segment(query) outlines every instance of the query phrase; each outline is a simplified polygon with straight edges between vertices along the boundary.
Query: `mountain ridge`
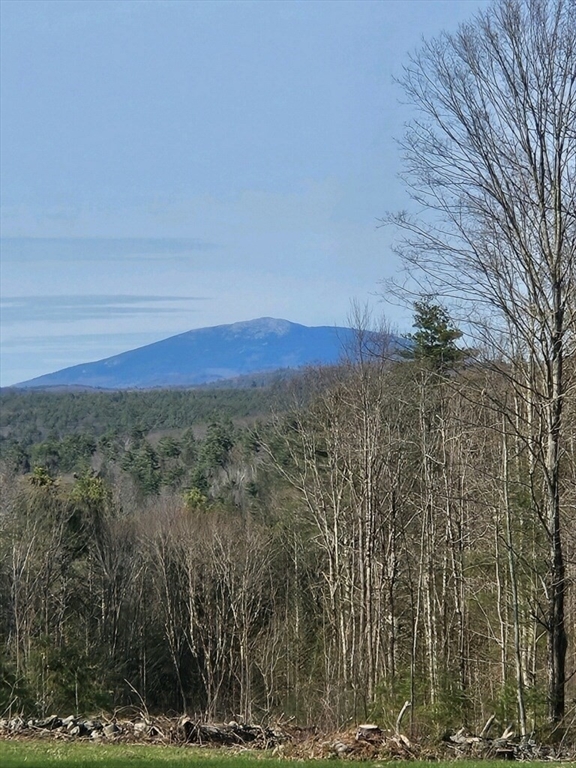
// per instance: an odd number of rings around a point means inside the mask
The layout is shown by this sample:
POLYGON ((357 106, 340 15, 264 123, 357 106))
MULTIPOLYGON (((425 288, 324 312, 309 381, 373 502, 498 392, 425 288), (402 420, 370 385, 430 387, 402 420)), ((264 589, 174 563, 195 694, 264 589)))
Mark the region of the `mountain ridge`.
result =
POLYGON ((129 389, 165 387, 187 387, 223 381, 254 373, 261 373, 282 369, 295 369, 314 364, 335 364, 341 359, 343 351, 353 340, 355 332, 352 328, 333 326, 307 326, 282 319, 263 317, 257 319, 190 330, 144 346, 95 361, 72 366, 18 383, 14 388, 85 387, 107 389, 129 389))

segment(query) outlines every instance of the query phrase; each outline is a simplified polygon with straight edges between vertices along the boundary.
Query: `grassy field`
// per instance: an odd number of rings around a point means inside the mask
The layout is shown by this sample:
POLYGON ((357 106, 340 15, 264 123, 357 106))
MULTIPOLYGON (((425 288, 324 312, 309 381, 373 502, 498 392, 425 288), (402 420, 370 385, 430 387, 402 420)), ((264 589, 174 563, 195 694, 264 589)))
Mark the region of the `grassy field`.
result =
MULTIPOLYGON (((84 743, 70 743, 50 741, 0 741, 0 767, 5 768, 46 768, 51 766, 89 768, 136 768, 162 768, 166 766, 173 768, 288 768, 290 761, 276 759, 256 753, 233 754, 229 752, 183 747, 149 746, 143 745, 107 745, 84 743)), ((502 765, 502 761, 468 761, 464 762, 434 763, 435 768, 493 768, 502 765)), ((312 768, 326 767, 326 761, 298 761, 299 766, 304 763, 312 768)), ((431 763, 409 762, 409 768, 430 768, 431 763)), ((527 768, 545 765, 542 763, 522 763, 527 768)), ((382 765, 381 761, 374 761, 374 768, 382 765)), ((545 763, 552 768, 561 763, 545 763)))

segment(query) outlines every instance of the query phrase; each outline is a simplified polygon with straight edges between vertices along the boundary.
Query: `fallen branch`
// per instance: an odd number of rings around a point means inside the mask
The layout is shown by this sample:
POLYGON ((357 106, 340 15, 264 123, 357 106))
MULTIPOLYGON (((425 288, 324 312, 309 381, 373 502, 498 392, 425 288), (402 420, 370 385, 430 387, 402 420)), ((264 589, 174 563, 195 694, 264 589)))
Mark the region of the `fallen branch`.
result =
POLYGON ((395 731, 396 735, 400 735, 400 729, 402 720, 408 708, 411 707, 411 701, 407 700, 404 704, 400 712, 396 721, 396 729, 395 731))

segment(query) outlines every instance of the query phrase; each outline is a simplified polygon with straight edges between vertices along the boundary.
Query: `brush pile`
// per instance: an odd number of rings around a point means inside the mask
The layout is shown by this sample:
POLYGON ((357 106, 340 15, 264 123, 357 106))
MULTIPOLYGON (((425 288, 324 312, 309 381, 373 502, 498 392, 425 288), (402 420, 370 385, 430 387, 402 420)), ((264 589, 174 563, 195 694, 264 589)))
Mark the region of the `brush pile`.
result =
POLYGON ((409 737, 398 730, 385 731, 374 724, 363 724, 356 729, 339 733, 330 739, 325 737, 308 735, 305 739, 291 738, 276 748, 276 753, 294 759, 304 760, 309 759, 336 758, 348 760, 376 760, 380 761, 401 760, 441 761, 462 760, 519 760, 528 761, 545 760, 566 761, 573 765, 575 756, 573 750, 559 746, 542 745, 531 739, 517 737, 509 727, 499 737, 491 738, 483 731, 482 736, 468 735, 463 728, 452 734, 447 734, 441 742, 420 741, 409 737))
POLYGON ((491 717, 479 736, 468 734, 463 727, 455 733, 446 735, 443 742, 455 758, 465 758, 470 757, 480 759, 527 760, 559 759, 561 755, 550 746, 537 743, 534 739, 527 737, 518 737, 511 726, 507 727, 500 737, 489 738, 489 732, 495 717, 491 717))

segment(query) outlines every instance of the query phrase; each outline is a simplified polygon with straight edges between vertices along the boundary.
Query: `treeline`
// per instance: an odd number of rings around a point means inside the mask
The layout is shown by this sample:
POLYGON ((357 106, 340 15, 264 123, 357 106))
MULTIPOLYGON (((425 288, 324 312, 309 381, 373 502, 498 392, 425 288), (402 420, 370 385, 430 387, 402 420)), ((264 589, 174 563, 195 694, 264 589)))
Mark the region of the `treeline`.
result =
POLYGON ((260 386, 256 379, 253 386, 248 385, 244 388, 200 388, 184 390, 168 389, 121 391, 64 391, 3 389, 0 393, 0 455, 6 454, 15 444, 25 449, 48 438, 59 440, 66 436, 82 432, 96 438, 106 433, 126 433, 136 427, 148 431, 168 429, 182 429, 218 418, 238 419, 268 413, 283 401, 287 384, 283 376, 260 386))
MULTIPOLYGON (((40 463, 30 471, 4 464, 0 551, 1 710, 45 713, 147 705, 151 710, 201 713, 208 718, 233 717, 250 721, 283 716, 328 727, 371 717, 392 725, 404 701, 411 701, 412 727, 429 732, 464 724, 475 728, 495 712, 501 722, 517 721, 523 731, 543 727, 548 719, 549 622, 547 592, 551 551, 540 511, 546 480, 518 426, 527 403, 516 400, 518 423, 510 422, 501 406, 515 396, 507 377, 455 349, 458 334, 439 308, 421 307, 412 360, 391 361, 383 351, 360 349, 348 365, 310 372, 295 390, 291 408, 272 420, 244 429, 223 420, 212 422, 202 437, 189 432, 155 442, 138 430, 98 448, 100 467, 87 465, 75 478, 40 463)), ((576 429, 563 445, 561 494, 562 534, 567 575, 564 627, 572 644, 576 621, 573 582, 576 571, 576 429)), ((566 400, 565 419, 575 426, 574 400, 566 400)), ((573 701, 576 680, 568 672, 567 702, 573 701)), ((574 648, 570 644, 566 669, 575 669, 574 648)), ((540 425, 530 422, 535 437, 540 425)))

